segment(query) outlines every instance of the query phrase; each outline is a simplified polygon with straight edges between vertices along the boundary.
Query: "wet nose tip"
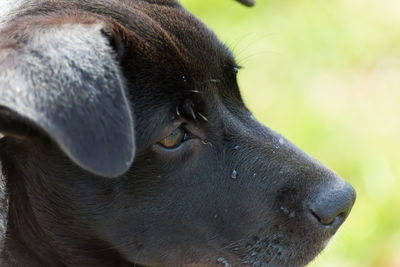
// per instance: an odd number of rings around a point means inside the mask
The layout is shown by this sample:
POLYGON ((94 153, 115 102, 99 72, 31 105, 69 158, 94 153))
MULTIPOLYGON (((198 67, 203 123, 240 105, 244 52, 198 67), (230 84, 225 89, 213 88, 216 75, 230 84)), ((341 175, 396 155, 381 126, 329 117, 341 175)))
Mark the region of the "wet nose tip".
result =
POLYGON ((317 220, 321 224, 325 226, 330 226, 334 228, 338 228, 344 221, 347 217, 352 208, 356 197, 356 193, 354 189, 351 185, 346 182, 343 187, 325 190, 321 191, 314 200, 313 202, 309 204, 309 211, 313 218, 317 220))

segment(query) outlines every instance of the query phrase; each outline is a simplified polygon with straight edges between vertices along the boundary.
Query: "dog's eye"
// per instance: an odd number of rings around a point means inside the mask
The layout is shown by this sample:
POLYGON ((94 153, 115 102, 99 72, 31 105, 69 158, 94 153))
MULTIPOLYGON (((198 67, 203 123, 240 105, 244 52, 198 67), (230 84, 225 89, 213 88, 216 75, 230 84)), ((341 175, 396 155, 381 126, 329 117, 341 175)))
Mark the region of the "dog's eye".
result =
POLYGON ((189 139, 189 136, 183 127, 178 127, 180 128, 177 128, 169 135, 160 141, 159 140, 159 144, 163 147, 167 149, 174 149, 179 147, 182 143, 188 139, 189 139))

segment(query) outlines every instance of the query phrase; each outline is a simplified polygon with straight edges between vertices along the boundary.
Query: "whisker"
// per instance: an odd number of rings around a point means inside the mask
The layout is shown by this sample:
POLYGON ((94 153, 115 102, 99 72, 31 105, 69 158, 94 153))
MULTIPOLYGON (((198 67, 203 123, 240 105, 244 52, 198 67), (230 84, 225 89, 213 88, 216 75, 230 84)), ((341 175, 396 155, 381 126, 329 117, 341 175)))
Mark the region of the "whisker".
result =
POLYGON ((194 120, 198 119, 197 118, 195 113, 193 109, 194 108, 190 108, 191 114, 194 120))
POLYGON ((203 81, 199 82, 202 84, 207 83, 219 83, 222 81, 219 79, 211 79, 203 81))
POLYGON ((204 115, 199 112, 196 113, 205 121, 208 122, 208 120, 204 115))
POLYGON ((123 242, 119 244, 105 247, 106 248, 96 249, 92 251, 94 252, 104 252, 106 251, 118 249, 129 246, 134 245, 134 242, 130 241, 126 241, 124 242, 123 242))
POLYGON ((236 246, 241 242, 245 240, 246 239, 241 238, 243 239, 240 239, 230 243, 227 245, 223 247, 221 247, 222 251, 224 249, 230 248, 229 249, 235 246, 236 246))
POLYGON ((202 144, 207 145, 213 146, 212 143, 204 140, 201 140, 202 144))
POLYGON ((142 251, 140 251, 136 254, 135 258, 135 262, 133 267, 136 267, 137 266, 136 262, 137 262, 139 258, 139 254, 140 255, 142 251))

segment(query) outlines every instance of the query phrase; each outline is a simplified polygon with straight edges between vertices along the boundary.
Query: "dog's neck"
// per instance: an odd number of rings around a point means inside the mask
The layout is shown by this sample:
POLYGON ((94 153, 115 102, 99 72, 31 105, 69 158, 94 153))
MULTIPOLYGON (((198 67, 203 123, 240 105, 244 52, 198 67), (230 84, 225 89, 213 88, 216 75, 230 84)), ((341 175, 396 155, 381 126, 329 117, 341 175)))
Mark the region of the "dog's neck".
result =
POLYGON ((75 220, 71 220, 72 213, 82 209, 68 197, 74 192, 67 191, 64 183, 76 183, 82 177, 67 177, 57 172, 60 166, 70 164, 68 159, 58 151, 58 147, 44 137, 31 140, 0 140, 0 158, 5 184, 5 195, 7 199, 8 209, 3 209, 7 223, 3 236, 2 252, 0 256, 0 266, 27 266, 31 267, 56 266, 132 266, 132 264, 125 261, 117 251, 110 249, 108 244, 100 239, 93 230, 84 227, 86 217, 82 219, 83 225, 74 224, 75 220), (51 205, 59 199, 65 205, 51 205), (59 225, 67 225, 60 229, 59 225), (62 155, 61 159, 56 155, 62 155), (69 233, 68 229, 73 229, 69 233))

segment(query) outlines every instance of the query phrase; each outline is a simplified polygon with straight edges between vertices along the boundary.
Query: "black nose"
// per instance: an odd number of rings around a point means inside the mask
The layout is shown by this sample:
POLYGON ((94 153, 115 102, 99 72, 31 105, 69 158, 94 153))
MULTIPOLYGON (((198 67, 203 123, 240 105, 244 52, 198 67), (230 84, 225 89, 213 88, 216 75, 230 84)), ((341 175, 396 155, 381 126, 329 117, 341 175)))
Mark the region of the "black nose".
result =
POLYGON ((308 210, 311 216, 311 219, 318 222, 319 225, 325 226, 331 229, 336 231, 339 227, 344 221, 348 215, 355 201, 356 195, 354 188, 349 184, 343 180, 340 180, 339 183, 333 186, 332 185, 323 190, 319 191, 319 192, 313 200, 313 201, 308 204, 308 210))

